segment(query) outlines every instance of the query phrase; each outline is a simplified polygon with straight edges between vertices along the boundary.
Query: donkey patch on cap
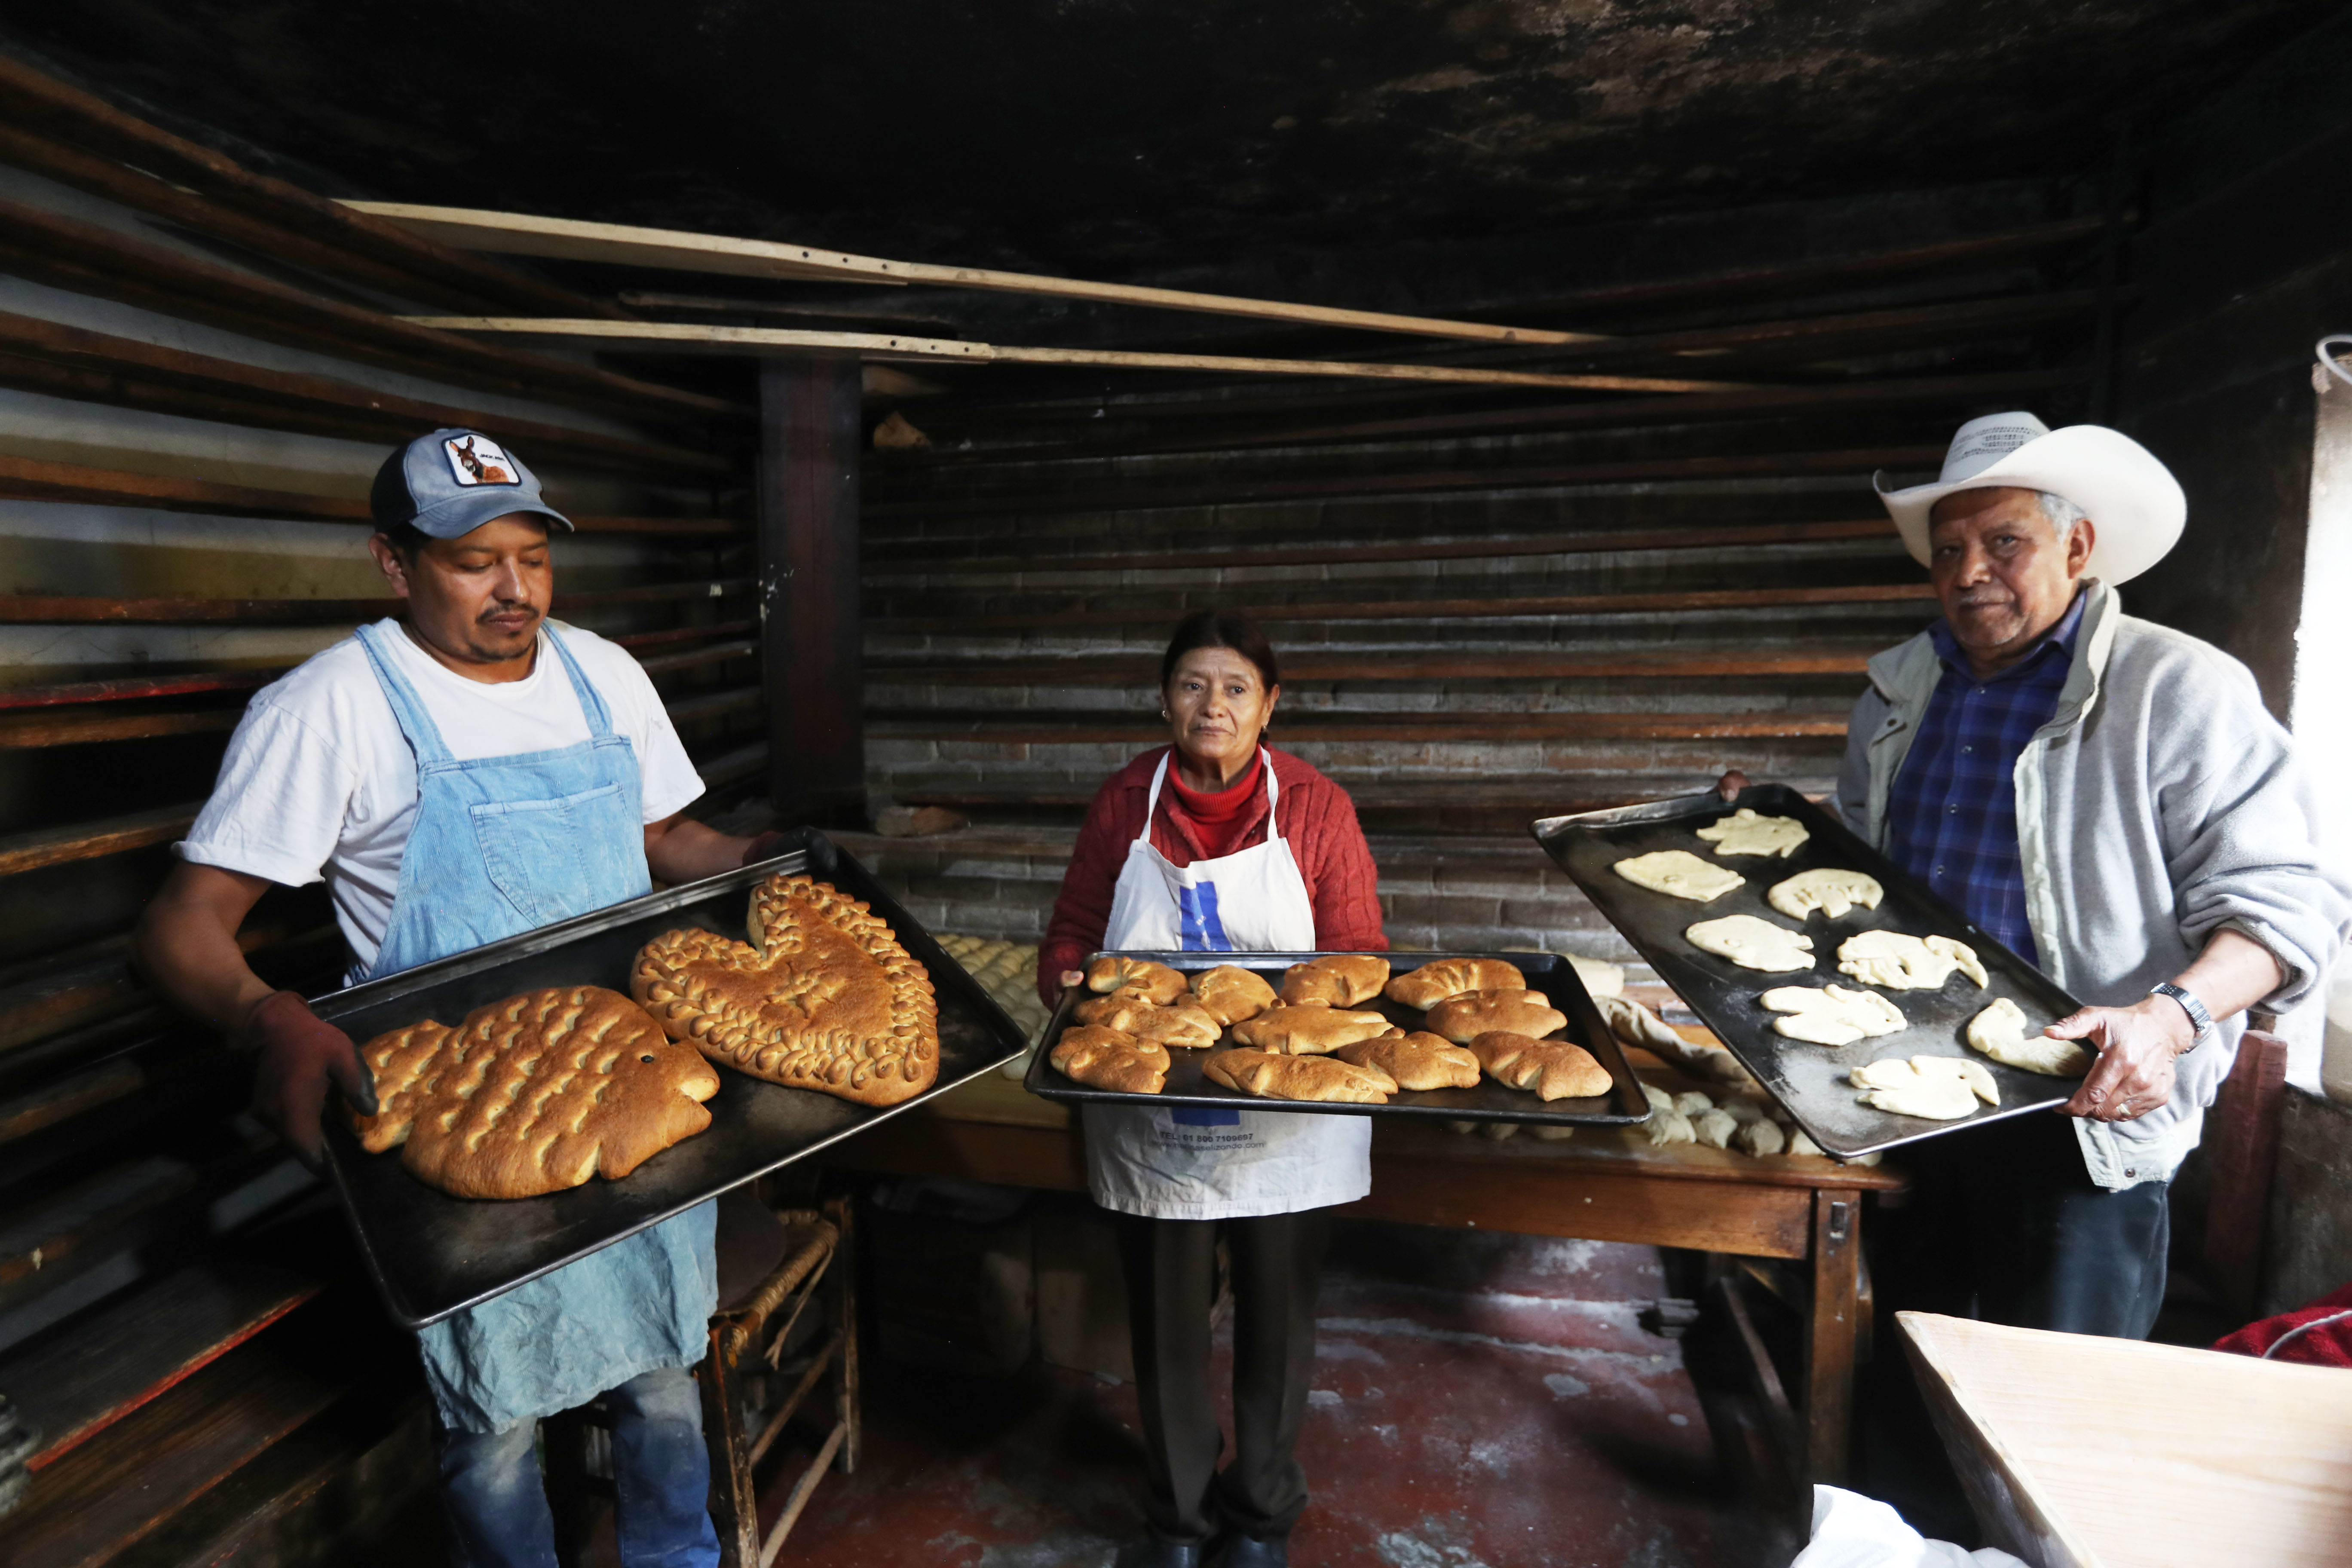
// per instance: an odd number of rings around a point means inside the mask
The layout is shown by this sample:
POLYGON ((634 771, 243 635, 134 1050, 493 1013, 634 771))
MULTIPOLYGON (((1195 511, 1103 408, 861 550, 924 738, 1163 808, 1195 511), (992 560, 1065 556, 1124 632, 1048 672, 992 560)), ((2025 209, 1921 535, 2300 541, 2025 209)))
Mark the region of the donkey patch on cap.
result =
POLYGON ((484 436, 471 433, 444 440, 441 444, 457 484, 466 487, 487 485, 515 485, 520 483, 516 468, 498 444, 484 436))

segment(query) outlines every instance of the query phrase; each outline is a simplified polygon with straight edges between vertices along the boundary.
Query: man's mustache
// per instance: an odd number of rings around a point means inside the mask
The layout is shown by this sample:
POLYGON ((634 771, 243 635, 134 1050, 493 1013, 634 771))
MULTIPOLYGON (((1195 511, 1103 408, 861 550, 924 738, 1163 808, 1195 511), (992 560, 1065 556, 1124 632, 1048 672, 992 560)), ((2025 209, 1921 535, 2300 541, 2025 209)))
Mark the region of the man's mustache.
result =
POLYGON ((535 618, 539 618, 543 613, 527 601, 495 601, 478 615, 478 623, 484 623, 495 617, 510 615, 518 611, 527 611, 535 618))

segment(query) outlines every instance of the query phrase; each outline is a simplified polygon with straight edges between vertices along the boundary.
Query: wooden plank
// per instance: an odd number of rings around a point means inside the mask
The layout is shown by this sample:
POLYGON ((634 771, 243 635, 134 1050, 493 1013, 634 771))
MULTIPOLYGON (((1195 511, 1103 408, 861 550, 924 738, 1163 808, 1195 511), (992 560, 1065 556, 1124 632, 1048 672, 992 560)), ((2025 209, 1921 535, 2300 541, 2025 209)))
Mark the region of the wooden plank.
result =
POLYGON ((172 840, 193 824, 204 803, 193 802, 99 820, 39 830, 0 836, 0 877, 13 876, 42 868, 132 850, 172 840))
POLYGON ((2095 289, 2044 294, 1748 322, 1614 339, 1577 348, 1574 357, 1587 363, 1717 355, 1847 353, 1864 347, 1928 342, 1958 341, 2093 315, 2100 300, 2095 289))
POLYGON ((42 1446, 28 1461, 38 1471, 247 1341, 320 1293, 323 1279, 282 1255, 231 1247, 138 1287, 0 1361, 0 1384, 42 1435, 42 1446))
MULTIPOLYGON (((1728 589, 1472 599, 1402 599, 1296 604, 1227 603, 1224 606, 1265 623, 1423 620, 1556 616, 1603 614, 1654 614, 1754 609, 1839 604, 1922 603, 1935 599, 1932 584, 1920 583, 1762 589, 1728 589)), ((1165 623, 1181 606, 1161 605, 1103 609, 1066 609, 1013 614, 875 617, 867 625, 879 632, 932 634, 1165 623)))
POLYGON ((402 396, 327 376, 257 366, 17 314, 0 311, 0 382, 86 400, 250 426, 391 442, 404 440, 420 430, 457 425, 487 429, 535 462, 553 461, 623 471, 719 475, 733 470, 729 458, 709 451, 583 430, 536 419, 402 396))
POLYGON ((768 706, 769 794, 784 820, 831 826, 866 825, 863 722, 863 624, 858 568, 863 433, 860 375, 855 361, 771 358, 760 363, 761 408, 757 500, 764 686, 773 696, 768 706))
POLYGON ((1248 318, 1320 327, 1350 329, 1497 343, 1570 344, 1594 341, 1591 334, 1376 312, 1139 286, 1094 283, 1045 276, 880 259, 811 247, 696 233, 415 204, 351 202, 352 208, 394 221, 450 245, 500 252, 724 275, 965 289, 1248 318))
POLYGON ((1507 1183, 1474 1164, 1391 1158, 1376 1159, 1371 1194, 1339 1211, 1351 1215, 1396 1222, 1674 1247, 1758 1257, 1802 1257, 1807 1194, 1790 1187, 1661 1182, 1634 1172, 1605 1173, 1538 1167, 1514 1171, 1507 1183))
POLYGON ((1853 1391, 1860 1320, 1858 1292, 1861 1255, 1862 1192, 1825 1186, 1815 1192, 1810 1215, 1811 1303, 1803 1361, 1804 1462, 1807 1479, 1832 1485, 1845 1477, 1851 1437, 1853 1391))
POLYGON ((388 315, 148 244, 114 231, 19 203, 0 201, 0 268, 44 283, 201 321, 268 341, 483 390, 529 396, 633 416, 674 420, 734 416, 739 410, 725 401, 606 372, 570 361, 484 343, 457 334, 433 331, 388 315))
POLYGON ((114 712, 93 714, 37 710, 0 717, 0 751, 43 749, 79 744, 152 739, 187 734, 232 731, 243 714, 242 708, 174 711, 114 712))
POLYGON ((765 700, 761 687, 752 686, 719 691, 667 702, 664 705, 674 724, 680 725, 712 720, 757 710, 765 700))
MULTIPOLYGON (((0 1101, 0 1144, 16 1142, 151 1088, 153 1080, 146 1068, 133 1060, 119 1059, 0 1101)), ((21 1406, 23 1394, 14 1381, 0 1384, 21 1406)), ((38 1423, 43 1433, 54 1433, 53 1426, 38 1423)), ((0 1377, 5 1377, 7 1367, 0 1363, 0 1377)))
MULTIPOLYGON (((1846 734, 1846 715, 1833 714, 1562 713, 1356 714, 1342 716, 1285 717, 1278 728, 1285 742, 1332 743, 1367 742, 1469 743, 1482 742, 1661 739, 1668 740, 1832 738, 1846 734)), ((1168 725, 1090 714, 1032 715, 1001 719, 974 719, 944 715, 869 717, 871 732, 894 738, 974 742, 999 744, 1148 744, 1167 742, 1168 725)))
POLYGON ((263 1341, 241 1346, 140 1408, 102 1435, 37 1475, 27 1500, 9 1521, 11 1568, 98 1568, 331 1404, 337 1389, 263 1341))
POLYGON ((12 1307, 39 1292, 50 1279, 73 1270, 107 1237, 194 1190, 199 1178, 195 1168, 181 1160, 152 1156, 113 1166, 0 1216, 0 1308, 12 1307))
POLYGON ((1055 556, 1035 554, 955 557, 940 555, 940 542, 924 542, 929 554, 917 560, 868 560, 864 574, 869 580, 920 575, 1182 571, 1241 571, 1271 566, 1359 564, 1416 561, 1491 559, 1649 550, 1720 549, 1776 544, 1899 537, 1892 521, 1883 516, 1847 521, 1779 522, 1610 531, 1486 539, 1425 539, 1393 544, 1354 544, 1241 550, 1209 547, 1186 551, 1055 556))
POLYGON ((1655 458, 1484 470, 1444 469, 1428 471, 1330 475, 1288 479, 1245 479, 1180 489, 1137 486, 1008 495, 941 494, 868 503, 866 516, 940 518, 968 515, 1083 511, 1131 511, 1362 496, 1565 488, 1588 485, 1781 478, 1930 468, 1941 462, 1946 447, 1919 446, 1815 452, 1655 458))
POLYGON ((530 317, 413 316, 401 319, 438 331, 557 339, 650 351, 772 355, 784 352, 850 357, 864 363, 943 363, 1025 364, 1201 373, 1227 375, 1402 381, 1467 386, 1512 386, 1561 390, 1669 393, 1725 391, 1743 384, 1716 380, 1521 371, 1496 368, 1355 361, 1323 361, 1108 350, 1019 347, 949 339, 677 322, 625 322, 530 317))
POLYGON ((758 657, 761 644, 757 638, 718 644, 708 647, 638 660, 641 668, 649 675, 658 676, 733 660, 758 657))
POLYGON ((526 308, 595 315, 615 313, 614 307, 465 250, 439 244, 396 224, 370 216, 279 180, 255 173, 216 150, 173 134, 12 58, 0 58, 0 117, 100 152, 286 229, 374 261, 465 300, 497 300, 526 308))
POLYGON ((866 323, 887 331, 919 332, 951 338, 960 334, 961 324, 946 317, 912 312, 856 307, 845 303, 806 303, 776 300, 625 289, 615 295, 617 301, 629 310, 694 314, 736 315, 779 320, 798 320, 866 323))
POLYGON ((760 742, 698 762, 696 767, 707 788, 715 790, 726 784, 766 772, 769 766, 770 748, 766 742, 760 742))
MULTIPOLYGON (((295 598, 280 599, 116 598, 0 595, 0 624, 304 624, 352 623, 401 614, 402 600, 395 598, 366 599, 295 598)), ((710 579, 560 594, 552 601, 553 611, 719 598, 750 590, 751 579, 710 579)))
POLYGON ((123 678, 0 689, 0 710, 96 703, 257 689, 282 676, 290 666, 263 668, 191 672, 162 676, 123 678))
MULTIPOLYGON (((1589 679, 1722 679, 1855 675, 1865 671, 1870 654, 1864 651, 1711 648, 1679 653, 1538 654, 1462 657, 1408 652, 1339 656, 1302 654, 1283 658, 1285 683, 1496 680, 1569 680, 1589 679)), ((1076 655, 1045 658, 971 658, 950 663, 870 663, 869 679, 873 684, 1014 686, 1157 686, 1157 658, 1118 655, 1076 655)))
POLYGON ((619 635, 606 638, 616 646, 632 649, 740 637, 760 630, 760 622, 755 619, 739 619, 701 625, 619 635))

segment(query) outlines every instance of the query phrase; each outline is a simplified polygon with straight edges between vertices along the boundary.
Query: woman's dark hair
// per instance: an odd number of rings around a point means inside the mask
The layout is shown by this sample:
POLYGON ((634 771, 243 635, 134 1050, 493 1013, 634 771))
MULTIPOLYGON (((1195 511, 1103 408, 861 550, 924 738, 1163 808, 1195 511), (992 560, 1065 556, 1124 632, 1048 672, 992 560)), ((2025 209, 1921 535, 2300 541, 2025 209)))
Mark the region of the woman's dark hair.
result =
POLYGON ((1176 626, 1163 658, 1160 685, 1164 691, 1183 655, 1203 648, 1228 647, 1251 662, 1259 672, 1265 688, 1269 690, 1280 683, 1276 655, 1263 632, 1246 617, 1213 610, 1201 610, 1187 616, 1176 626))

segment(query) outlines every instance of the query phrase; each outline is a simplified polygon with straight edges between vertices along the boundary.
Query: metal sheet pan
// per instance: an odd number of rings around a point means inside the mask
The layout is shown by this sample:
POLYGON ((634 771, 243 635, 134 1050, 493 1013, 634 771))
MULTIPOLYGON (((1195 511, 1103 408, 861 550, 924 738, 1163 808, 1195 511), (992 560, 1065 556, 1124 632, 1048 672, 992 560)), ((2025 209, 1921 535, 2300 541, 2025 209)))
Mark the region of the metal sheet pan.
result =
MULTIPOLYGON (((1571 965, 1555 953, 1388 952, 1395 974, 1445 958, 1487 957, 1513 963, 1570 1020, 1563 1036, 1590 1051, 1611 1074, 1612 1089, 1604 1095, 1548 1102, 1483 1079, 1475 1089, 1401 1091, 1383 1106, 1276 1100, 1232 1090, 1205 1079, 1202 1069, 1210 1050, 1173 1050, 1164 1089, 1158 1095, 1109 1092, 1077 1083, 1050 1066, 1050 1046, 1071 1023, 1083 990, 1066 995, 1056 1008, 1024 1079, 1025 1088, 1045 1099, 1071 1102, 1414 1117, 1449 1121, 1492 1121, 1559 1124, 1625 1124, 1645 1121, 1649 1108, 1633 1073, 1571 965)), ((1231 963, 1258 973, 1278 988, 1287 967, 1321 955, 1314 953, 1137 952, 1122 955, 1151 960, 1191 973, 1231 963)), ((1423 1013, 1380 997, 1356 1009, 1380 1011, 1408 1030, 1421 1027, 1423 1013)))
POLYGON ((317 999, 315 1009, 359 1040, 429 1017, 454 1025, 475 1007, 540 987, 591 984, 626 993, 630 961, 654 935, 688 924, 742 939, 750 887, 771 875, 807 873, 869 903, 931 975, 938 1004, 941 1064, 935 1088, 906 1104, 877 1110, 754 1079, 721 1065, 710 1126, 614 1182, 598 1178, 565 1192, 524 1200, 486 1201, 452 1198, 407 1173, 395 1152, 367 1155, 339 1115, 329 1115, 327 1151, 331 1175, 377 1287, 393 1316, 409 1329, 425 1326, 905 1111, 1020 1055, 1025 1033, 883 889, 862 866, 816 831, 804 829, 782 855, 755 866, 635 900, 317 999))
POLYGON ((1964 1045, 1965 1025, 1998 996, 2011 997, 2025 1014, 2031 1036, 2079 1006, 2063 989, 1789 785, 1753 784, 1728 805, 1715 793, 1541 820, 1531 826, 1534 837, 1629 942, 1825 1152, 1847 1158, 2065 1102, 2075 1083, 1993 1064, 1964 1045), (1849 936, 1872 928, 1953 938, 1973 949, 1990 973, 1985 990, 1956 972, 1940 991, 1886 992, 1911 1025, 1899 1033, 1832 1049, 1780 1036, 1756 997, 1779 985, 1854 984, 1836 969, 1836 948, 1849 936), (1769 887, 1801 871, 1819 868, 1860 869, 1881 881, 1885 894, 1877 910, 1854 910, 1832 921, 1816 912, 1804 922, 1819 960, 1812 973, 1761 973, 1694 949, 1682 934, 1690 924, 1731 914, 1750 914, 1784 926, 1792 923, 1764 901, 1769 887), (1937 1122, 1881 1111, 1864 1103, 1847 1079, 1852 1068, 1879 1059, 1916 1055, 1963 1056, 1987 1066, 1999 1087, 2001 1102, 1958 1121, 1937 1122), (1745 886, 1703 904, 1640 889, 1610 869, 1620 858, 1678 847, 1744 874, 1745 886), (1741 807, 1800 820, 1812 835, 1791 857, 1715 857, 1694 831, 1741 807))

